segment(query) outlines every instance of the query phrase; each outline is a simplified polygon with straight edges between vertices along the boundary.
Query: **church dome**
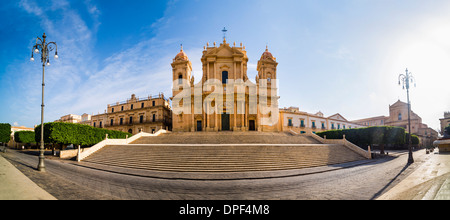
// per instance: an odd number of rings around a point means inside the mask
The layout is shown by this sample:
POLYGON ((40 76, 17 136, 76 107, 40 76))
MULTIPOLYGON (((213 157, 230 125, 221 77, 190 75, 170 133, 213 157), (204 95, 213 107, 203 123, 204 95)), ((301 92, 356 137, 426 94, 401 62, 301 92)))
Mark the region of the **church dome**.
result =
POLYGON ((186 54, 183 50, 182 46, 181 45, 181 49, 179 53, 175 56, 174 61, 179 60, 185 61, 188 60, 188 56, 186 54))
POLYGON ((266 45, 266 49, 264 53, 262 54, 261 59, 261 60, 265 59, 269 59, 274 61, 276 60, 273 56, 268 50, 268 48, 266 45))

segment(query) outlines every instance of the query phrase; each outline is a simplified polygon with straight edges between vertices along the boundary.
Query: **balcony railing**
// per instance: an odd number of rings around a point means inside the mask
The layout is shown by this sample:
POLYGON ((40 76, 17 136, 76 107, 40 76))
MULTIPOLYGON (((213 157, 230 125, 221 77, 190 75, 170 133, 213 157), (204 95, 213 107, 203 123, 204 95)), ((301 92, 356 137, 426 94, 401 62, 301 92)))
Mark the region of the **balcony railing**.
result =
POLYGON ((165 97, 163 93, 160 93, 162 94, 151 96, 150 96, 142 98, 136 98, 136 100, 132 102, 132 100, 130 99, 125 100, 127 101, 122 101, 111 104, 110 103, 110 107, 112 107, 120 105, 129 103, 133 103, 142 101, 146 101, 149 100, 162 98, 163 99, 166 101, 169 101, 169 99, 165 97))

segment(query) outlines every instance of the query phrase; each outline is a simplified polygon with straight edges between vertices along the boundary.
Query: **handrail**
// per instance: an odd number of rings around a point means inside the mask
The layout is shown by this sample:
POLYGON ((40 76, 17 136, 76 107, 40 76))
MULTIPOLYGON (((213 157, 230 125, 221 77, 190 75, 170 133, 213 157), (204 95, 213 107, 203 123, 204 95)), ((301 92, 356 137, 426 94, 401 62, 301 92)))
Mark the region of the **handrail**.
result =
POLYGON ((310 136, 312 137, 323 144, 341 144, 345 146, 351 150, 355 152, 368 159, 371 159, 371 153, 365 150, 345 139, 345 137, 342 139, 325 139, 317 135, 318 134, 311 133, 310 136))
POLYGON ((368 159, 371 159, 371 154, 370 152, 365 150, 354 144, 344 138, 342 141, 343 141, 343 145, 357 153, 368 159))
POLYGON ((294 135, 298 135, 300 134, 296 132, 291 129, 290 129, 287 131, 294 135))
POLYGON ((99 150, 108 145, 125 145, 134 141, 144 136, 158 136, 161 134, 170 132, 163 129, 158 130, 155 134, 153 134, 143 132, 141 132, 135 135, 130 138, 122 139, 109 139, 107 138, 104 140, 89 148, 85 148, 83 152, 79 152, 77 156, 77 161, 79 162, 99 150))

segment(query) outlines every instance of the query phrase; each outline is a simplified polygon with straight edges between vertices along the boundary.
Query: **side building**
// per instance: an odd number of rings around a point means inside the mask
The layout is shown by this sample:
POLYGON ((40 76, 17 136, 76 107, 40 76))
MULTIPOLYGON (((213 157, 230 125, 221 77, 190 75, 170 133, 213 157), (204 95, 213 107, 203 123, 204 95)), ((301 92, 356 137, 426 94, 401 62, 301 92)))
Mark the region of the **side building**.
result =
POLYGON ((70 114, 60 117, 60 119, 54 121, 57 122, 76 123, 77 123, 90 125, 91 117, 91 115, 86 113, 85 113, 82 115, 70 114))
POLYGON ((61 117, 59 118, 61 119, 55 120, 55 122, 59 122, 74 123, 80 123, 82 119, 83 118, 79 115, 71 114, 67 114, 69 115, 65 115, 61 117))
MULTIPOLYGON (((389 104, 389 116, 379 116, 362 119, 352 121, 353 123, 357 123, 366 126, 377 126, 382 125, 404 127, 408 132, 408 104, 399 100, 390 106, 389 104)), ((426 124, 422 123, 422 118, 411 110, 410 120, 411 122, 411 133, 417 135, 421 141, 419 145, 423 147, 432 145, 432 142, 438 138, 438 132, 433 129, 428 127, 426 124)))
POLYGON ((450 126, 450 111, 448 112, 444 112, 444 118, 438 119, 440 120, 441 130, 441 135, 444 135, 445 129, 444 131, 445 127, 450 126))
POLYGON ((339 129, 350 129, 352 128, 367 127, 362 125, 349 121, 342 116, 341 114, 337 113, 328 117, 324 117, 323 113, 320 111, 314 114, 300 111, 298 107, 291 107, 287 108, 280 109, 281 131, 289 131, 291 130, 297 133, 314 133, 328 130, 339 129))
POLYGON ((90 126, 132 133, 133 135, 142 131, 143 132, 153 133, 161 129, 172 130, 172 116, 170 104, 168 99, 163 96, 165 95, 161 93, 156 96, 150 96, 143 98, 138 98, 132 93, 131 98, 121 102, 117 102, 114 104, 109 104, 104 114, 93 115, 91 118, 90 126))
POLYGON ((33 131, 34 133, 34 128, 30 128, 23 126, 11 126, 11 136, 10 141, 6 144, 10 147, 13 147, 17 149, 20 149, 21 145, 20 147, 17 142, 15 140, 14 136, 15 132, 20 131, 33 131))

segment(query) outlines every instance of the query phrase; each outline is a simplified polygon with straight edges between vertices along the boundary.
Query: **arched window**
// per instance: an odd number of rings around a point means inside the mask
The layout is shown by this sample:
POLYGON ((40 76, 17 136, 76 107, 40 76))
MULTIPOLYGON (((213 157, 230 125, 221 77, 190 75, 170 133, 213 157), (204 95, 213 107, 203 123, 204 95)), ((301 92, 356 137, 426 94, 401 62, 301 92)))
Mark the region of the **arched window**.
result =
POLYGON ((182 81, 183 77, 181 73, 178 77, 178 84, 182 84, 182 81))
POLYGON ((398 115, 398 119, 399 121, 402 120, 402 114, 400 112, 398 115))

